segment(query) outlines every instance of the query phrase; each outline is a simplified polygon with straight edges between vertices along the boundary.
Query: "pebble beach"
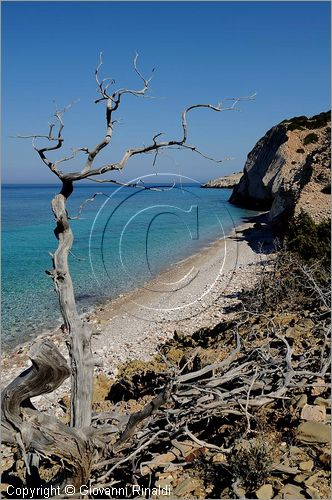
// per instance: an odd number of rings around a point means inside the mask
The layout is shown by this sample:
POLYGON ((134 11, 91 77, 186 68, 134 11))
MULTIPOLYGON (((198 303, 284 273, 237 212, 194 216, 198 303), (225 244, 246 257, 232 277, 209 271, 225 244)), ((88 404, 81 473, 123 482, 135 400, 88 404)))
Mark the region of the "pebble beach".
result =
MULTIPOLYGON (((264 254, 253 250, 252 239, 267 237, 261 231, 256 234, 254 230, 251 238, 243 235, 254 226, 253 220, 235 228, 230 235, 213 243, 199 252, 173 266, 140 288, 98 306, 85 315, 85 319, 91 326, 93 332, 92 341, 92 348, 95 364, 95 375, 102 373, 111 378, 117 375, 117 366, 132 359, 147 360, 155 355, 159 345, 171 338, 176 330, 189 335, 200 328, 211 326, 231 317, 233 308, 239 303, 238 294, 255 283, 263 259, 268 258, 264 254)), ((20 346, 2 357, 2 388, 6 385, 30 365, 28 353, 32 345, 43 340, 44 334, 20 346)), ((41 410, 56 406, 57 401, 69 392, 70 382, 68 378, 61 387, 52 393, 34 398, 34 402, 41 410)), ((68 358, 65 334, 60 328, 48 334, 64 356, 68 358)))

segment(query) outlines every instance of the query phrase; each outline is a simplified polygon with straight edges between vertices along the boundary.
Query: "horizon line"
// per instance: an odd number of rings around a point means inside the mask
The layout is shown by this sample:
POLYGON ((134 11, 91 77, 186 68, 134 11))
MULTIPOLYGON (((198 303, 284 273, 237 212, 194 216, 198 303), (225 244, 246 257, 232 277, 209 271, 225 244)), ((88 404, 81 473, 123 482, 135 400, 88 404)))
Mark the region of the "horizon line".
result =
MULTIPOLYGON (((61 183, 43 182, 26 182, 28 183, 20 182, 1 182, 1 187, 8 186, 36 186, 34 185, 43 186, 61 186, 61 183)), ((155 183, 157 182, 152 182, 147 185, 167 185, 171 182, 163 182, 155 183)), ((74 187, 81 186, 93 186, 93 183, 77 183, 74 187)), ((106 184, 105 182, 104 187, 119 187, 119 185, 110 183, 106 184)), ((174 184, 182 184, 186 185, 190 184, 196 184, 195 182, 180 182, 174 184)), ((203 180, 197 181, 197 184, 203 183, 207 182, 212 179, 203 180)), ((130 187, 130 181, 128 181, 128 186, 124 182, 121 187, 130 187)))

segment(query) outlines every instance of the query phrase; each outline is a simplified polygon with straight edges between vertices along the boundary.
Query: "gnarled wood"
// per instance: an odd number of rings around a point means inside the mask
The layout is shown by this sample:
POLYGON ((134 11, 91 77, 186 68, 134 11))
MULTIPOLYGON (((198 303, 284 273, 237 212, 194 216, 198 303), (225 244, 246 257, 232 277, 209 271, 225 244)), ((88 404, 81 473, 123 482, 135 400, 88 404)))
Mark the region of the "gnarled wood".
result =
POLYGON ((152 415, 163 405, 167 402, 171 395, 173 384, 171 380, 170 382, 166 384, 164 388, 156 397, 140 410, 136 412, 131 415, 124 431, 117 442, 114 444, 113 451, 117 451, 134 433, 138 424, 152 415))
POLYGON ((71 378, 71 426, 80 428, 89 426, 91 422, 91 407, 93 384, 93 363, 91 349, 91 332, 88 327, 79 316, 76 305, 72 280, 70 274, 68 264, 68 255, 73 245, 73 234, 70 227, 66 207, 66 202, 73 189, 72 182, 64 182, 61 192, 52 199, 52 208, 57 224, 55 234, 59 242, 58 247, 53 257, 53 269, 50 273, 59 297, 59 305, 70 340, 69 346, 70 352, 72 377, 71 378))
POLYGON ((57 479, 58 484, 63 486, 66 481, 78 486, 88 479, 90 474, 92 457, 92 443, 81 431, 71 428, 53 417, 42 413, 35 409, 29 400, 32 397, 51 392, 60 386, 70 373, 66 360, 51 341, 47 339, 30 350, 30 358, 33 365, 21 374, 3 390, 1 403, 2 411, 2 442, 11 445, 18 444, 26 463, 29 475, 29 462, 27 458, 28 452, 31 456, 36 453, 40 456, 49 457, 56 457, 61 460, 65 467, 57 479))

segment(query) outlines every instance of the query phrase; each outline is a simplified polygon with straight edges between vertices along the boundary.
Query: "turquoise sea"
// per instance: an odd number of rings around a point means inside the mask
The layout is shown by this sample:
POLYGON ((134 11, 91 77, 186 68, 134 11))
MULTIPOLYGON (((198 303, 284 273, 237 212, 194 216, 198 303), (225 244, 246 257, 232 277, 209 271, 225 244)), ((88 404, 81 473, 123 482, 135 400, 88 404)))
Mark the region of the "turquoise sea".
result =
MULTIPOLYGON (((231 191, 224 189, 202 189, 197 185, 177 185, 170 188, 163 186, 155 190, 143 190, 129 187, 121 188, 96 184, 76 186, 68 204, 68 213, 73 219, 71 223, 75 238, 72 253, 69 260, 78 304, 82 312, 110 297, 114 297, 132 289, 151 278, 174 263, 196 252, 214 240, 228 233, 246 217, 255 213, 232 206, 227 202, 231 191), (79 206, 96 192, 102 193, 86 204, 78 220, 79 206)), ((44 271, 51 268, 51 259, 49 253, 56 249, 57 243, 54 233, 54 221, 50 206, 51 199, 58 191, 58 185, 3 185, 2 190, 2 344, 5 350, 58 325, 60 320, 56 294, 51 280, 44 271)))

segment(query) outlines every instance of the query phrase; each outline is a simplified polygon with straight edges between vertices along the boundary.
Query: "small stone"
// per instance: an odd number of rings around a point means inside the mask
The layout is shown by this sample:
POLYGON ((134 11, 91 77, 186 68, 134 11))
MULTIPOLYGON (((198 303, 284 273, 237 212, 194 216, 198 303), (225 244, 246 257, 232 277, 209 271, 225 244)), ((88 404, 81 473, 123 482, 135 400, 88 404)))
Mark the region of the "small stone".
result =
POLYGON ((42 400, 42 396, 40 395, 32 397, 31 396, 30 401, 33 403, 37 403, 41 401, 42 400))
POLYGON ((319 422, 314 422, 309 421, 301 423, 298 427, 296 434, 299 441, 307 443, 326 443, 331 441, 330 427, 319 422))
POLYGON ((258 499, 264 500, 268 500, 273 498, 273 489, 271 484, 264 484, 255 492, 258 499))
POLYGON ((307 486, 311 487, 319 478, 322 473, 322 471, 318 471, 307 479, 304 483, 307 486))
POLYGON ((298 500, 304 498, 305 498, 305 496, 301 494, 302 488, 299 486, 297 486, 289 483, 284 486, 285 487, 281 490, 282 498, 286 499, 290 499, 294 500, 294 499, 298 500))
POLYGON ((190 493, 196 489, 200 484, 198 480, 188 477, 178 484, 174 491, 174 495, 180 497, 182 497, 190 493))
POLYGON ((0 492, 3 493, 7 492, 10 485, 6 483, 1 483, 0 486, 0 492))
POLYGON ((318 396, 324 392, 325 392, 326 389, 326 385, 324 379, 321 378, 317 378, 315 382, 317 385, 318 386, 314 386, 311 390, 311 394, 314 396, 318 396))
POLYGON ((300 462, 299 467, 301 470, 306 471, 311 471, 314 465, 313 459, 312 461, 311 459, 306 461, 300 462))
POLYGON ((185 457, 194 450, 200 447, 196 444, 190 441, 186 441, 180 442, 175 439, 171 442, 176 450, 172 448, 171 452, 175 454, 177 456, 179 456, 179 452, 184 457, 185 457))
POLYGON ((176 458, 175 454, 171 452, 167 452, 167 453, 159 455, 153 458, 153 459, 150 463, 151 467, 152 465, 155 466, 161 464, 166 464, 172 461, 176 458))
POLYGON ((296 408, 303 408, 307 403, 307 395, 303 394, 296 398, 294 403, 296 408))
POLYGON ((160 465, 164 465, 166 466, 176 458, 176 457, 173 453, 169 452, 168 453, 162 454, 155 457, 153 459, 151 462, 141 468, 142 474, 143 476, 147 474, 152 472, 152 470, 156 468, 160 465))
POLYGON ((310 405, 306 404, 302 409, 301 414, 301 419, 309 421, 318 422, 324 422, 326 418, 326 411, 325 407, 317 405, 310 405))
POLYGON ((236 489, 236 491, 240 498, 245 498, 246 496, 246 490, 243 488, 239 486, 236 489))
POLYGON ((296 446, 290 446, 289 452, 290 450, 290 455, 294 456, 298 455, 302 455, 303 454, 303 450, 300 448, 296 446))
POLYGON ((308 474, 296 474, 298 475, 294 476, 294 481, 297 483, 302 483, 308 478, 308 474))
POLYGON ((291 467, 287 465, 283 464, 279 464, 274 467, 274 470, 287 474, 294 475, 298 474, 301 471, 296 467, 291 467))
POLYGON ((325 399, 321 397, 317 397, 314 401, 315 406, 316 405, 323 406, 326 408, 332 407, 331 406, 331 401, 329 399, 325 399))
POLYGON ((310 486, 306 488, 306 491, 311 499, 317 499, 317 500, 321 499, 321 497, 319 493, 318 489, 317 489, 312 486, 310 486))
POLYGON ((212 463, 219 463, 224 462, 226 461, 226 457, 225 454, 221 453, 219 453, 215 454, 212 458, 212 463))

